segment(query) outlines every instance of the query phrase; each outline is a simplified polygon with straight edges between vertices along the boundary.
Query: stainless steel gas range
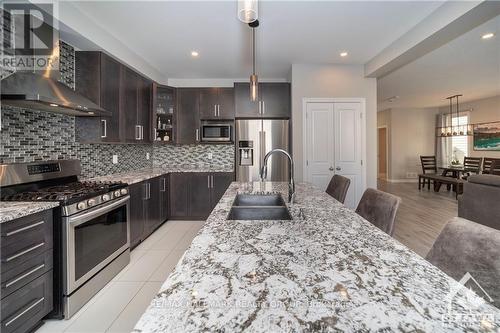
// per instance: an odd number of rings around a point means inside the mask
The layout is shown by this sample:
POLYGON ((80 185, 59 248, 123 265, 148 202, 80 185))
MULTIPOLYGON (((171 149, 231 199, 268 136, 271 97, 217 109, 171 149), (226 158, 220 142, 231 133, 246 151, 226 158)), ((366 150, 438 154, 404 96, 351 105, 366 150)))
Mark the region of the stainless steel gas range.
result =
POLYGON ((1 201, 58 201, 61 205, 54 215, 54 238, 55 242, 54 253, 54 310, 49 316, 55 318, 69 318, 130 262, 129 199, 127 184, 122 183, 78 181, 81 170, 80 162, 76 160, 58 160, 30 163, 0 165, 1 201))

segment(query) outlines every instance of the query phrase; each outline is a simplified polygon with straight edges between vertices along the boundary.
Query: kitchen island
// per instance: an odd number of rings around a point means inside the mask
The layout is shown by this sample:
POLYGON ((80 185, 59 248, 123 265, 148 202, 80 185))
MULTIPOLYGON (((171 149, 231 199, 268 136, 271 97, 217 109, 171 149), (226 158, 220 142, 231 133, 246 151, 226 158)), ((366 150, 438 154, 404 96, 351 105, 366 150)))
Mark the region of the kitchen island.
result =
POLYGON ((215 208, 202 229, 183 256, 135 327, 135 332, 191 332, 208 331, 237 332, 370 331, 385 330, 389 331, 452 332, 464 330, 467 324, 470 331, 495 331, 500 327, 500 311, 464 289, 454 280, 413 252, 323 192, 307 184, 297 184, 296 204, 290 207, 293 221, 231 221, 226 218, 237 193, 258 192, 281 192, 286 199, 287 183, 251 183, 233 183, 215 208))

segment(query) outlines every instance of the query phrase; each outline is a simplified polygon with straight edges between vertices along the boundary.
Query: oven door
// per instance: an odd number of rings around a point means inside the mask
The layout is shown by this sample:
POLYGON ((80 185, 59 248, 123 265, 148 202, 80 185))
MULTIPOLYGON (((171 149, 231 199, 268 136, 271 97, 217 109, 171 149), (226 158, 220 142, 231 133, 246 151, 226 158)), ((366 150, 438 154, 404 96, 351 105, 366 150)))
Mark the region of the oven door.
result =
POLYGON ((232 138, 232 129, 231 131, 232 126, 227 124, 203 124, 202 127, 202 141, 207 142, 230 142, 232 138))
POLYGON ((65 271, 66 295, 70 294, 78 288, 98 272, 129 247, 130 240, 129 221, 129 196, 127 196, 103 206, 99 206, 92 210, 65 218, 63 222, 65 227, 64 238, 65 255, 63 268, 65 271))

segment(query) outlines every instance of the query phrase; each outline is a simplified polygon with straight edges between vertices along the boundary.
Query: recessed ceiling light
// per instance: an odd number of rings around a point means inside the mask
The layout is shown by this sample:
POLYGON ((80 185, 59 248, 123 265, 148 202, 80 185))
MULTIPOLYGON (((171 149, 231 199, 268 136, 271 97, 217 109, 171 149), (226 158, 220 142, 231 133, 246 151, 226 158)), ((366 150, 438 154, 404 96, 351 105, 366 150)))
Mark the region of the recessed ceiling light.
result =
POLYGON ((52 103, 48 104, 53 107, 58 107, 58 104, 52 103))
POLYGON ((480 38, 485 39, 489 39, 493 37, 494 37, 494 33, 487 33, 481 36, 483 37, 480 38))
POLYGON ((348 54, 348 52, 344 52, 346 51, 340 53, 341 58, 342 57, 346 57, 348 54))
POLYGON ((200 54, 196 51, 192 51, 191 54, 192 57, 198 57, 199 55, 200 54))

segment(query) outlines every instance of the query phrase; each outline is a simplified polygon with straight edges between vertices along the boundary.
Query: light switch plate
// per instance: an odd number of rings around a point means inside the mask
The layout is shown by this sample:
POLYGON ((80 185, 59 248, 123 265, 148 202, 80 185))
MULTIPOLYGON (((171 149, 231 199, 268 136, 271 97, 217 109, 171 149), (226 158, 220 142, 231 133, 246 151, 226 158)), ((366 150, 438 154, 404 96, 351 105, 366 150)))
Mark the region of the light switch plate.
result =
POLYGON ((146 154, 146 159, 149 160, 150 158, 150 154, 148 151, 146 154))
POLYGON ((210 159, 210 161, 213 157, 213 155, 210 151, 208 154, 208 159, 210 159))
POLYGON ((117 164, 118 162, 118 155, 114 154, 112 157, 112 162, 113 164, 117 164))

